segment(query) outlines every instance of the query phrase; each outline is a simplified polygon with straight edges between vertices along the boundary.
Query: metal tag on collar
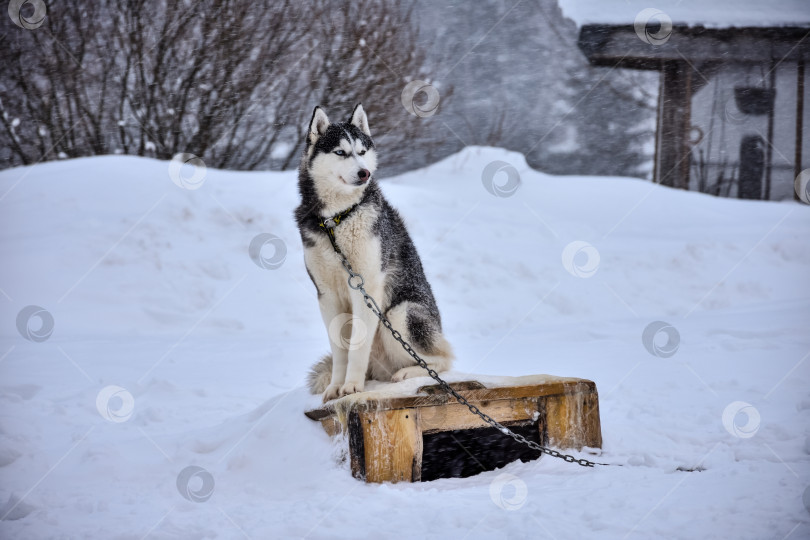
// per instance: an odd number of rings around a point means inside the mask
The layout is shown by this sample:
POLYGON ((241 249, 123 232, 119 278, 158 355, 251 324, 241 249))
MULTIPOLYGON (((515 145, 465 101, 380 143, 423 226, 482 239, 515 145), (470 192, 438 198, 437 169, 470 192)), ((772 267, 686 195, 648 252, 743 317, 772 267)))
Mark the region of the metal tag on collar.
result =
POLYGON ((329 229, 333 229, 336 227, 337 223, 334 218, 326 218, 323 223, 325 228, 329 229))

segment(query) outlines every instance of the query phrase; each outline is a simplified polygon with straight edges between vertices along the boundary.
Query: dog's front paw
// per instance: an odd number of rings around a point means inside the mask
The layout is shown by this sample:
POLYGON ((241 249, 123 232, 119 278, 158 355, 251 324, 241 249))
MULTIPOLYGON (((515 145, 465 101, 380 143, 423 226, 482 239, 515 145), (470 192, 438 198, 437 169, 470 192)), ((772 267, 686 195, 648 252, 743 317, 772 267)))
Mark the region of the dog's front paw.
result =
POLYGON ((422 367, 418 366, 410 366, 401 369, 396 372, 392 377, 392 382, 399 382, 408 379, 417 377, 428 376, 428 373, 422 367))
POLYGON ((340 389, 340 395, 343 396, 363 391, 364 387, 364 381, 357 382, 346 382, 340 389))
POLYGON ((337 384, 330 384, 326 389, 323 395, 323 403, 333 399, 340 397, 340 393, 341 385, 337 384))

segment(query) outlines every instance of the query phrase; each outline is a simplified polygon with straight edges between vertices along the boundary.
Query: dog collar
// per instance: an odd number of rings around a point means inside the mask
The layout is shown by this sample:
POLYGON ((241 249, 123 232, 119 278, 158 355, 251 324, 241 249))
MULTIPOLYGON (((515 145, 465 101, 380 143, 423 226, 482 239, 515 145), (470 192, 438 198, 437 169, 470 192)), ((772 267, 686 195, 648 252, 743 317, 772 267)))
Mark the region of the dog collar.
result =
POLYGON ((357 208, 358 204, 356 203, 348 209, 336 214, 331 217, 327 218, 321 218, 319 225, 322 228, 330 234, 330 236, 334 236, 334 228, 344 219, 349 215, 357 208))
POLYGON ((340 254, 341 252, 336 243, 334 229, 347 217, 356 209, 359 203, 356 203, 349 208, 328 218, 321 218, 319 222, 319 227, 323 229, 327 234, 336 253, 340 254))

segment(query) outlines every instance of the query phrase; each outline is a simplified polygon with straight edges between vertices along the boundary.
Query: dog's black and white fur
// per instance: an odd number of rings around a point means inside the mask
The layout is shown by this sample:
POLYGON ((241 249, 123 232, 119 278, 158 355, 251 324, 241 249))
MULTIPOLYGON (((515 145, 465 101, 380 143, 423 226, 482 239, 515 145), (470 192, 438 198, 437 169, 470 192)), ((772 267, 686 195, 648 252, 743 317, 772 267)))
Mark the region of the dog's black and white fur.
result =
POLYGON ((321 314, 328 331, 338 317, 353 321, 350 344, 331 335, 331 353, 313 366, 308 383, 313 393, 323 393, 324 401, 362 391, 366 380, 397 381, 427 374, 404 350, 366 305, 361 294, 348 286, 348 276, 324 229, 319 226, 321 222, 357 205, 334 229, 335 241, 356 272, 363 276, 367 292, 376 299, 385 316, 428 364, 438 372, 449 369, 453 359, 452 349, 442 334, 440 314, 417 252, 400 216, 384 197, 374 176, 377 164, 377 156, 364 109, 358 103, 348 122, 332 124, 320 106, 315 108, 310 123, 299 172, 299 187, 301 202, 295 213, 303 244, 306 268, 317 290, 321 314))

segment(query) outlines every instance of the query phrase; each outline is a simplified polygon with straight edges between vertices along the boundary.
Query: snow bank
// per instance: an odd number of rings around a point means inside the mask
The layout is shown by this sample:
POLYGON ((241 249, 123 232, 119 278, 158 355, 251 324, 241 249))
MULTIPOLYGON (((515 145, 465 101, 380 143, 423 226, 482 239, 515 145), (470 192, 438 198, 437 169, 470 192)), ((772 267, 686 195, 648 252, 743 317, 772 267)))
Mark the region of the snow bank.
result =
MULTIPOLYGON (((810 337, 807 332, 810 208, 798 204, 719 199, 624 178, 552 177, 529 169, 521 154, 473 146, 434 165, 386 181, 382 189, 406 219, 437 297, 447 334, 458 355, 457 373, 516 376, 545 373, 595 380, 600 392, 604 448, 599 460, 625 466, 588 470, 548 458, 470 477, 413 485, 365 485, 352 479, 342 452, 303 411, 321 402, 302 388, 307 368, 329 347, 291 213, 297 202, 295 173, 242 173, 208 170, 198 190, 184 190, 172 183, 167 162, 119 156, 55 162, 0 172, 0 470, 0 536, 7 538, 188 538, 525 537, 539 532, 553 538, 798 538, 810 535, 810 515, 801 499, 810 482, 810 337), (17 317, 27 305, 39 305, 54 317, 53 335, 40 343, 22 338, 17 317), (285 249, 267 252, 276 269, 261 268, 247 253, 252 240, 263 232, 281 238, 285 249), (485 188, 484 171, 499 170, 485 188)), ((45 332, 34 320, 24 331, 45 332)))

